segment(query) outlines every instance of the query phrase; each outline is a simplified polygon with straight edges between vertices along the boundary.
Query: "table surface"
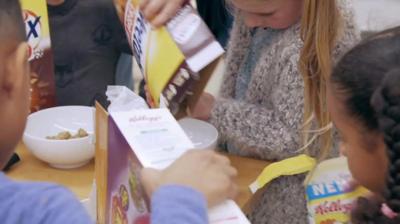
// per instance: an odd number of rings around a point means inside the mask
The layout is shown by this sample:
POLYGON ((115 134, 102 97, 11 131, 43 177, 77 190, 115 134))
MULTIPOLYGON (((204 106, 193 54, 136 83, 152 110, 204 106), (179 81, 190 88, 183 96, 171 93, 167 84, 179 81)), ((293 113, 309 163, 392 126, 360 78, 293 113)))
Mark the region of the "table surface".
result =
POLYGON ((94 175, 94 162, 93 160, 88 164, 82 167, 76 169, 66 170, 56 169, 51 167, 46 163, 39 160, 30 153, 23 144, 19 144, 16 150, 17 153, 21 159, 21 161, 13 166, 7 173, 9 177, 15 180, 22 181, 36 181, 53 182, 65 186, 75 193, 78 198, 83 199, 88 197, 92 187, 94 175))
MULTIPOLYGON (((39 181, 52 182, 63 185, 72 191, 78 198, 83 199, 88 198, 92 186, 94 174, 94 161, 92 161, 88 164, 80 168, 68 170, 64 170, 56 169, 37 159, 29 152, 23 144, 19 144, 16 150, 22 161, 13 166, 11 170, 6 173, 11 178, 18 181, 39 181)), ((248 187, 256 178, 258 174, 262 171, 264 167, 268 165, 268 162, 235 156, 228 156, 231 160, 232 165, 238 169, 238 176, 236 180, 240 190, 239 194, 235 200, 242 209, 249 201, 252 195, 248 187)))

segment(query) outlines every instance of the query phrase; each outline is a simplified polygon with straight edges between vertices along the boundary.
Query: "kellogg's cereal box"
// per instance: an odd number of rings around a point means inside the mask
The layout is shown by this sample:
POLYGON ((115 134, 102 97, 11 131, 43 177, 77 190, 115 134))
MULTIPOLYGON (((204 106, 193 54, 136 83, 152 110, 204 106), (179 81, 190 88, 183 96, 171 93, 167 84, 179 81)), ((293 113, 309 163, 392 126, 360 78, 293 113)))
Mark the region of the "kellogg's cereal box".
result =
POLYGON ((308 203, 309 221, 310 224, 342 224, 350 222, 350 213, 353 207, 353 203, 358 197, 367 195, 368 191, 362 187, 358 186, 352 186, 348 183, 353 180, 347 164, 347 160, 343 157, 325 161, 319 164, 316 169, 312 174, 310 181, 306 187, 306 194, 308 203))
MULTIPOLYGON (((139 1, 135 0, 127 0, 124 5, 118 8, 125 8, 125 14, 124 23, 128 39, 133 51, 137 62, 146 82, 150 97, 150 101, 154 102, 154 107, 168 107, 174 114, 178 111, 181 103, 187 98, 189 106, 195 104, 208 81, 219 57, 224 53, 223 49, 215 39, 211 32, 193 7, 188 3, 184 4, 173 19, 168 22, 167 25, 158 29, 154 29, 144 17, 138 8, 139 1)), ((124 3, 117 3, 118 6, 124 3)))
POLYGON ((29 59, 31 67, 32 76, 31 77, 31 113, 41 109, 50 107, 55 105, 55 96, 54 73, 53 54, 52 56, 49 26, 47 6, 46 0, 22 0, 21 2, 23 10, 23 19, 24 19, 29 47, 29 59))
MULTIPOLYGON (((97 223, 112 224, 110 223, 133 224, 146 223, 149 211, 149 200, 139 179, 141 168, 146 167, 158 169, 164 169, 172 163, 189 149, 194 148, 193 144, 184 132, 169 110, 165 108, 157 109, 141 109, 129 111, 121 111, 108 113, 97 103, 96 108, 96 139, 101 139, 96 142, 96 172, 97 194, 97 223)), ((210 224, 249 224, 249 222, 234 201, 228 200, 208 212, 210 224)))

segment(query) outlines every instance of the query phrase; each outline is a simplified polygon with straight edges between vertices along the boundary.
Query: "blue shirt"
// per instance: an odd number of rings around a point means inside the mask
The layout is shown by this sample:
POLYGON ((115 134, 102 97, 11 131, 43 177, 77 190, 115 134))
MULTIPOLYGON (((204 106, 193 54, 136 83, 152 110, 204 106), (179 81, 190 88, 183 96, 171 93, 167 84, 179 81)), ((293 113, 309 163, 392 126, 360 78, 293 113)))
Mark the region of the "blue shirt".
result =
POLYGON ((71 192, 57 185, 44 183, 14 182, 7 178, 4 173, 0 173, 0 219, 2 224, 58 224, 68 223, 83 224, 94 223, 92 221, 81 204, 71 192))
POLYGON ((200 193, 190 188, 186 187, 170 185, 171 186, 164 186, 154 193, 151 203, 152 208, 151 219, 151 224, 208 224, 207 204, 204 196, 200 193))
MULTIPOLYGON (((2 224, 61 224, 65 223, 84 224, 94 223, 90 218, 83 206, 72 193, 64 188, 54 184, 26 182, 16 182, 9 179, 2 173, 0 173, 0 219, 2 224)), ((152 197, 152 205, 151 224, 184 224, 188 223, 195 224, 204 224, 208 223, 207 207, 207 202, 202 194, 188 187, 170 185, 161 187, 152 197)))
MULTIPOLYGON (((0 173, 0 219, 2 224, 71 224, 89 224, 94 223, 90 218, 77 198, 69 191, 62 187, 53 184, 26 182, 16 182, 9 179, 2 173, 0 173)), ((204 224, 208 223, 207 208, 207 204, 203 195, 192 189, 184 186, 164 186, 154 193, 152 200, 152 206, 151 223, 154 224, 204 224)))

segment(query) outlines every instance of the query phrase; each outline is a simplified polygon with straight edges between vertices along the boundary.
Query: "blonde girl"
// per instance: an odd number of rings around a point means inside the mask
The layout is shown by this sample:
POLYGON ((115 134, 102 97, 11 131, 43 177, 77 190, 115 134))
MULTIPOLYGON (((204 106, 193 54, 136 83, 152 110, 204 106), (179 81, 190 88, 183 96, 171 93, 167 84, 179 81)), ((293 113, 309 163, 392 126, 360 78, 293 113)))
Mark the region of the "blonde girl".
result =
MULTIPOLYGON (((230 0, 235 16, 235 20, 228 49, 226 61, 226 70, 220 94, 216 100, 209 94, 203 95, 192 114, 195 117, 208 120, 218 128, 223 143, 229 153, 273 161, 278 161, 306 152, 317 159, 336 155, 332 150, 332 139, 331 120, 326 107, 326 87, 332 66, 341 56, 357 42, 358 34, 353 24, 352 10, 348 1, 322 0, 230 0)), ((253 223, 307 223, 307 214, 305 196, 303 185, 304 175, 279 178, 267 186, 257 202, 253 204, 250 219, 253 223)))

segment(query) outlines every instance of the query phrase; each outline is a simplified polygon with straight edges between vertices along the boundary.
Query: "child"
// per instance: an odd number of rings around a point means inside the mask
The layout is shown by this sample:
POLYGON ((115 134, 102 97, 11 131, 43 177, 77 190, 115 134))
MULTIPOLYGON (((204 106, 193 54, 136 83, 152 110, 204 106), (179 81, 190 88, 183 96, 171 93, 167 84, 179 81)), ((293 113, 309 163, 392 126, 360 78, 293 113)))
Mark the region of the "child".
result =
MULTIPOLYGON (((95 100, 104 101, 107 85, 114 85, 116 80, 116 70, 118 61, 122 53, 126 53, 131 54, 124 30, 121 24, 112 0, 88 0, 84 1, 74 0, 47 0, 48 6, 52 48, 54 53, 54 57, 56 84, 56 99, 58 105, 93 105, 95 100)), ((131 73, 125 75, 130 78, 131 73)))
POLYGON ((400 116, 400 26, 391 30, 385 31, 368 39, 349 52, 343 57, 334 70, 328 90, 328 105, 334 122, 339 131, 343 143, 343 150, 348 159, 349 167, 355 179, 362 185, 372 191, 375 195, 371 199, 362 198, 358 200, 356 209, 353 213, 353 223, 390 224, 400 223, 400 116))
MULTIPOLYGON (((230 0, 235 12, 235 19, 227 52, 226 69, 220 93, 217 99, 208 94, 203 94, 191 116, 210 121, 218 130, 224 147, 229 153, 254 157, 271 161, 279 161, 306 152, 310 155, 319 159, 337 155, 337 150, 332 151, 332 139, 331 122, 326 106, 326 83, 331 71, 331 66, 360 39, 358 33, 354 26, 352 10, 348 0, 321 1, 317 0, 230 0)), ((307 212, 304 194, 304 175, 280 177, 268 185, 263 191, 258 202, 254 203, 250 219, 254 223, 307 223, 307 212)))
MULTIPOLYGON (((22 13, 19 4, 17 0, 0 0, 0 105, 0 123, 3 128, 0 134, 0 166, 2 167, 6 164, 22 135, 29 110, 29 85, 28 48, 25 42, 25 27, 21 17, 22 13)), ((11 181, 2 173, 0 173, 0 218, 3 223, 30 223, 34 224, 39 223, 91 223, 91 222, 80 202, 75 199, 73 195, 62 188, 50 184, 32 183, 18 183, 11 181)))
MULTIPOLYGON (((332 145, 331 121, 326 108, 326 82, 331 70, 331 65, 358 41, 359 36, 354 26, 353 15, 347 0, 232 0, 227 2, 233 6, 235 13, 230 42, 228 46, 226 62, 227 66, 219 98, 215 99, 209 94, 203 94, 197 105, 191 113, 193 117, 210 121, 218 130, 226 149, 230 153, 273 161, 285 159, 301 153, 306 149, 312 156, 322 159, 328 155, 335 156, 337 151, 330 153, 332 145)), ((307 223, 307 211, 303 185, 304 175, 280 177, 266 187, 259 201, 254 204, 250 218, 253 223, 307 223)), ((173 1, 157 0, 146 0, 142 9, 149 18, 157 18, 157 11, 166 12, 173 1), (159 5, 163 10, 152 10, 149 2, 159 5)))
MULTIPOLYGON (((231 180, 236 174, 236 170, 229 165, 229 160, 212 152, 198 151, 187 153, 164 171, 158 171, 150 169, 143 170, 142 175, 144 186, 152 199, 152 206, 154 213, 151 214, 152 223, 172 223, 176 224, 187 223, 201 224, 207 222, 207 205, 214 205, 235 194, 235 186, 231 180)), ((2 128, 0 135, 0 169, 6 164, 22 135, 29 109, 29 83, 28 46, 25 42, 25 27, 21 17, 22 13, 18 0, 0 0, 0 124, 2 128)), ((92 223, 79 201, 68 191, 61 187, 52 184, 40 183, 20 183, 9 180, 4 173, 0 173, 0 219, 3 224, 41 224, 68 223, 85 224, 92 223)))

